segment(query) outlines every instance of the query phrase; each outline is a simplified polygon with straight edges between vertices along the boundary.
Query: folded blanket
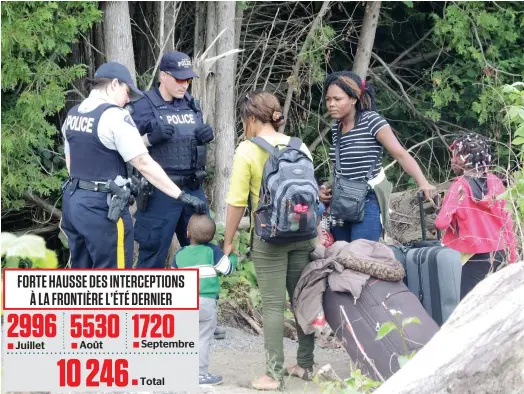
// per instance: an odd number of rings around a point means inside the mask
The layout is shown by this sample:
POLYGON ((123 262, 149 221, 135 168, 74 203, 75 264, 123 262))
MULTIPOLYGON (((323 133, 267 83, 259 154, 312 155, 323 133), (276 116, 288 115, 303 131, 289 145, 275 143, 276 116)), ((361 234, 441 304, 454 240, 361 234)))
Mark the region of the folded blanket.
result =
POLYGON ((359 298, 363 287, 371 276, 388 281, 399 281, 403 279, 405 274, 403 266, 396 260, 392 250, 388 247, 378 242, 363 240, 357 240, 350 243, 343 241, 337 241, 327 249, 320 245, 311 253, 312 262, 304 269, 295 289, 292 300, 292 304, 298 323, 306 335, 314 332, 313 321, 322 310, 322 304, 323 294, 328 284, 332 290, 339 292, 349 292, 355 299, 359 298))

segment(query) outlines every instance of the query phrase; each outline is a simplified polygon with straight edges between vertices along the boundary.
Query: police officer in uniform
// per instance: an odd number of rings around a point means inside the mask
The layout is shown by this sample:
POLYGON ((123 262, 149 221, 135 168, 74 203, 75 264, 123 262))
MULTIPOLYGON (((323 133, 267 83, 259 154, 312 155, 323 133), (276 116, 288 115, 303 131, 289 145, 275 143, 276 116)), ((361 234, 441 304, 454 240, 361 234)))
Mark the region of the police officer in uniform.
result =
MULTIPOLYGON (((184 192, 205 200, 202 184, 205 176, 206 144, 212 141, 214 137, 213 129, 203 122, 202 112, 191 95, 187 91, 193 78, 198 76, 193 72, 190 56, 180 52, 169 52, 164 55, 160 64, 160 82, 158 87, 144 93, 145 97, 129 105, 129 110, 153 158, 158 161, 169 176, 184 192)), ((165 268, 165 261, 175 232, 182 247, 190 244, 186 237, 188 224, 192 212, 177 201, 170 199, 161 191, 154 188, 146 206, 137 210, 135 217, 135 239, 139 244, 139 252, 137 268, 165 268)), ((216 339, 225 339, 226 331, 217 326, 214 335, 216 339)), ((206 204, 206 214, 210 212, 206 204)))
POLYGON ((67 238, 71 256, 71 268, 131 268, 133 261, 133 226, 128 207, 132 200, 132 188, 128 178, 128 162, 154 185, 173 200, 199 213, 205 212, 206 206, 204 201, 181 191, 151 157, 129 113, 123 107, 129 102, 143 97, 143 93, 136 88, 126 67, 118 63, 110 62, 103 65, 96 71, 89 97, 69 111, 62 128, 65 142, 66 163, 70 178, 63 188, 63 214, 60 226, 67 238))
MULTIPOLYGON (((129 110, 150 151, 151 157, 159 163, 169 176, 184 192, 204 200, 205 196, 202 186, 205 174, 206 144, 212 141, 214 137, 212 128, 203 122, 202 112, 191 95, 187 91, 193 78, 197 76, 192 69, 191 59, 186 54, 179 52, 169 52, 164 55, 160 64, 160 82, 158 87, 144 93, 145 97, 131 104, 129 110)), ((139 252, 137 268, 165 268, 165 262, 173 236, 175 232, 182 247, 188 245, 189 241, 186 237, 188 220, 193 213, 177 201, 170 198, 160 190, 154 188, 146 206, 138 210, 135 217, 135 239, 139 244, 139 252)))

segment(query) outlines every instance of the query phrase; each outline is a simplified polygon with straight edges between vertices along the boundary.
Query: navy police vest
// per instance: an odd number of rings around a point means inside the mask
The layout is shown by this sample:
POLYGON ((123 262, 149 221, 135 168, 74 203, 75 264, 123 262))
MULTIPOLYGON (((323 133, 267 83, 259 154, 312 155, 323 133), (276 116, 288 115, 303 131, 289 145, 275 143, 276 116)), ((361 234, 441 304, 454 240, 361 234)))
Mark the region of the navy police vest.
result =
POLYGON ((149 148, 151 157, 170 175, 188 175, 205 168, 206 154, 206 146, 195 138, 195 129, 202 124, 198 115, 199 111, 188 93, 185 98, 189 105, 187 108, 177 108, 165 102, 162 98, 155 90, 144 92, 152 107, 158 124, 166 124, 175 126, 177 131, 170 140, 155 145, 149 148))
POLYGON ((65 121, 65 135, 69 144, 70 154, 70 178, 88 181, 97 181, 104 182, 114 179, 119 175, 126 177, 126 164, 118 152, 107 148, 103 144, 100 140, 98 134, 98 127, 100 119, 105 110, 113 107, 120 108, 112 104, 101 104, 91 112, 81 113, 78 111, 79 105, 75 106, 69 111, 65 121))

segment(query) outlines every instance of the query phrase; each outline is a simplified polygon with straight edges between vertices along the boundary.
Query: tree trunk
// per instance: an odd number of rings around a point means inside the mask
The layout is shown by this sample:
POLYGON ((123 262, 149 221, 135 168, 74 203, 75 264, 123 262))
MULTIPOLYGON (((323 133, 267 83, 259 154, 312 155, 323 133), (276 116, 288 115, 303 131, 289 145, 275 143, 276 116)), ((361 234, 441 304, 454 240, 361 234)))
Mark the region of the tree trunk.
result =
MULTIPOLYGON (((225 200, 231 175, 232 159, 234 155, 235 133, 235 89, 234 56, 226 56, 217 62, 217 75, 221 76, 217 79, 216 108, 216 152, 220 152, 216 156, 214 194, 215 222, 225 224, 226 206, 225 200)), ((217 52, 224 53, 234 49, 235 33, 235 2, 227 1, 218 2, 216 6, 219 31, 226 30, 219 40, 217 52)))
POLYGON ((170 34, 172 26, 176 25, 178 16, 178 12, 180 8, 180 4, 176 1, 165 1, 164 4, 164 40, 167 41, 162 53, 171 52, 175 50, 175 33, 174 31, 170 34))
POLYGON ((353 65, 353 71, 363 79, 366 77, 374 42, 380 12, 381 2, 379 1, 372 1, 367 3, 364 17, 356 54, 353 65))
MULTIPOLYGON (((216 125, 215 117, 216 91, 215 78, 217 70, 217 66, 216 64, 211 67, 209 74, 206 78, 206 97, 202 98, 204 113, 204 121, 209 124, 215 129, 216 125)), ((206 34, 206 47, 208 49, 218 34, 217 29, 218 22, 217 19, 217 1, 209 1, 207 5, 206 34)), ((208 57, 213 57, 217 55, 217 46, 215 45, 208 51, 208 57)))
MULTIPOLYGON (((292 70, 292 73, 288 80, 289 85, 284 104, 283 113, 284 117, 287 118, 291 104, 292 99, 294 91, 297 87, 298 82, 299 78, 299 72, 303 62, 303 58, 302 54, 305 53, 309 46, 311 41, 311 39, 324 15, 328 11, 329 7, 330 1, 324 1, 322 6, 319 12, 315 17, 309 31, 298 55, 295 63, 292 70)), ((285 124, 279 127, 279 132, 283 133, 285 128, 285 124)))
MULTIPOLYGON (((210 125, 216 133, 216 89, 216 84, 215 84, 217 65, 213 64, 205 77, 204 86, 204 94, 201 100, 204 118, 204 121, 210 125)), ((206 17, 205 44, 205 49, 209 48, 211 44, 217 35, 217 20, 216 1, 210 1, 206 3, 207 12, 206 17)), ((216 146, 216 139, 208 144, 207 157, 207 163, 206 167, 214 170, 216 162, 215 158, 216 146)), ((206 193, 209 198, 208 201, 214 206, 214 198, 213 178, 206 188, 206 193)), ((211 58, 217 55, 217 44, 210 48, 207 57, 211 58)))
POLYGON ((157 23, 157 27, 158 49, 158 57, 163 55, 162 51, 162 47, 165 39, 164 37, 165 33, 165 27, 166 23, 165 16, 165 1, 160 1, 156 3, 157 8, 156 13, 158 22, 157 23))
POLYGON ((91 28, 86 35, 86 42, 84 42, 84 47, 86 62, 88 67, 87 74, 88 78, 93 78, 96 70, 95 62, 95 58, 93 52, 94 52, 92 47, 93 45, 93 29, 91 28))
POLYGON ((175 50, 174 35, 174 31, 172 28, 176 23, 179 8, 176 1, 161 1, 156 3, 157 27, 158 48, 157 53, 161 58, 166 52, 171 52, 175 50))
MULTIPOLYGON (((240 46, 241 31, 243 18, 243 14, 245 5, 241 2, 237 2, 236 4, 235 27, 235 31, 234 48, 239 48, 240 46)), ((238 53, 233 55, 234 59, 234 71, 235 81, 237 81, 237 75, 238 57, 238 53)), ((237 82, 234 86, 238 86, 237 82)))
POLYGON ((107 61, 119 62, 128 68, 135 83, 136 83, 136 77, 130 17, 128 1, 119 2, 115 1, 109 1, 104 3, 105 8, 104 13, 104 37, 107 61))
MULTIPOLYGON (((104 37, 103 26, 103 22, 98 22, 93 25, 93 44, 96 49, 95 54, 95 71, 99 67, 106 61, 105 56, 106 52, 105 50, 104 37)), ((105 7, 103 3, 99 2, 99 8, 103 11, 105 7)))
POLYGON ((206 2, 202 1, 195 1, 195 18, 194 41, 194 57, 201 55, 204 52, 206 44, 206 2))
POLYGON ((419 351, 417 355, 380 387, 374 394, 457 394, 461 393, 494 394, 521 393, 524 386, 524 295, 524 261, 508 266, 489 276, 476 286, 458 306, 449 319, 427 345, 419 351))

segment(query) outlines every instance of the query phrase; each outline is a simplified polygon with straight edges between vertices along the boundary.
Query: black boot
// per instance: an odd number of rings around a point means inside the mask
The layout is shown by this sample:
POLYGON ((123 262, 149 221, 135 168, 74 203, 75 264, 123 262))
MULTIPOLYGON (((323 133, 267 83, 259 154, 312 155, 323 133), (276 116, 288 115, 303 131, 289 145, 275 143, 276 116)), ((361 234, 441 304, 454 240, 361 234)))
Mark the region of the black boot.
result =
POLYGON ((217 326, 214 332, 214 338, 217 340, 225 339, 226 333, 225 329, 221 328, 222 327, 217 326))

